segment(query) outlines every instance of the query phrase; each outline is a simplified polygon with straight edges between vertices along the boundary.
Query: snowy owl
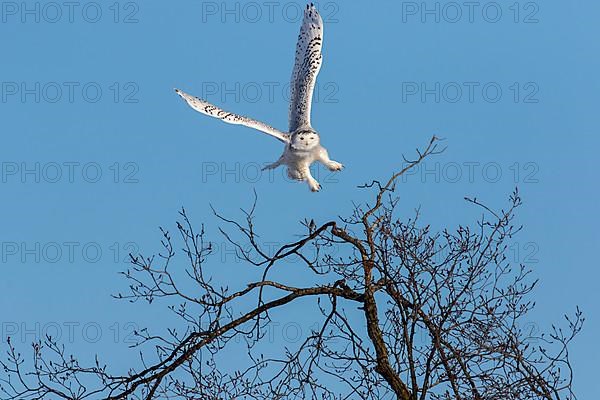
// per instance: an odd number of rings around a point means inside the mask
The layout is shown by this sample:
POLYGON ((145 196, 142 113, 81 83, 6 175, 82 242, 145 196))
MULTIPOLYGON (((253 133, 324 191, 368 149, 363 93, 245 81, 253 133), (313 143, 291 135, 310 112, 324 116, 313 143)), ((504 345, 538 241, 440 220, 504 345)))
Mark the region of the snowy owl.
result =
POLYGON ((199 112, 222 120, 227 123, 243 125, 263 132, 278 139, 285 144, 284 152, 277 161, 266 166, 263 170, 276 168, 282 165, 288 166, 288 176, 293 179, 307 182, 311 191, 315 192, 321 190, 321 185, 312 176, 310 170, 311 164, 316 161, 321 162, 331 171, 339 171, 343 169, 343 164, 330 159, 327 151, 320 143, 320 137, 317 131, 312 128, 310 119, 312 98, 315 84, 322 62, 322 56, 323 20, 312 3, 306 7, 296 49, 295 62, 290 84, 291 92, 289 114, 289 132, 282 132, 262 122, 226 111, 199 98, 187 94, 180 90, 175 89, 178 94, 194 109, 199 112))

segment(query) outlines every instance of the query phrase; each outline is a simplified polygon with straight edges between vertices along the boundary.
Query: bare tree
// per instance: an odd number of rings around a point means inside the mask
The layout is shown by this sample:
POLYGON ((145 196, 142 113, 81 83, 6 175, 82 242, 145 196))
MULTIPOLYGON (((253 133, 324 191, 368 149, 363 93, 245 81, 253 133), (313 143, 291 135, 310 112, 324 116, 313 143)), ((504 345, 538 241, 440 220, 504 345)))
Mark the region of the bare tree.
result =
POLYGON ((386 182, 375 181, 361 188, 374 191, 373 203, 356 206, 352 215, 319 225, 305 221, 301 238, 281 246, 274 252, 264 248, 255 224, 253 205, 238 222, 213 211, 222 224, 221 234, 258 278, 234 290, 217 282, 225 280, 218 265, 211 265, 210 258, 215 252, 203 229, 196 231, 183 209, 175 238, 163 229, 162 251, 156 256, 131 255, 132 268, 124 273, 131 290, 115 297, 131 301, 143 300, 155 306, 165 300, 182 324, 157 335, 144 330, 136 333, 142 359, 125 374, 115 374, 101 361, 85 367, 50 336, 34 344, 32 363, 24 359, 9 339, 0 392, 5 399, 231 399, 236 398, 269 399, 305 398, 318 399, 376 399, 393 398, 405 400, 448 399, 573 399, 568 344, 581 329, 584 318, 578 309, 563 327, 542 335, 532 335, 523 328, 526 315, 534 305, 530 296, 537 282, 524 265, 512 265, 506 254, 509 242, 521 228, 513 223, 514 213, 522 202, 516 189, 504 210, 495 211, 476 199, 466 199, 484 215, 472 224, 436 233, 420 223, 419 210, 409 220, 398 219, 396 209, 399 201, 394 192, 398 178, 430 156, 441 152, 437 138, 386 182), (295 345, 281 348, 277 357, 262 355, 269 327, 278 311, 303 299, 320 323, 295 345), (307 287, 272 277, 293 259, 300 260, 307 287), (245 351, 233 368, 219 356, 228 348, 243 343, 245 351), (184 264, 176 255, 184 255, 184 264))

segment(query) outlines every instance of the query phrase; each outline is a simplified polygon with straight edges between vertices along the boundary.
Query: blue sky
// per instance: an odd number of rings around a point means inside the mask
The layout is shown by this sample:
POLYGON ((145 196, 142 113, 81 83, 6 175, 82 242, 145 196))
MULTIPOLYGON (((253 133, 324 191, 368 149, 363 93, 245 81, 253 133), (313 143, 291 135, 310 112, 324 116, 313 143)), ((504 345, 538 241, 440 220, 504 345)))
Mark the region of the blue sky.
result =
MULTIPOLYGON (((184 0, 175 2, 75 2, 71 8, 61 3, 3 2, 0 17, 1 62, 0 129, 2 133, 0 190, 3 205, 0 209, 3 277, 0 283, 2 335, 16 331, 24 347, 45 329, 59 329, 66 340, 73 325, 73 351, 115 353, 115 366, 127 366, 126 339, 133 326, 165 326, 171 319, 142 306, 119 303, 109 297, 125 284, 116 273, 127 267, 123 260, 131 249, 159 250, 159 225, 173 228, 179 208, 184 205, 197 225, 203 222, 218 243, 217 222, 210 214, 210 203, 227 215, 239 216, 239 207, 251 204, 255 189, 259 197, 257 216, 262 230, 281 243, 300 231, 298 221, 310 216, 320 223, 351 211, 353 201, 369 199, 356 186, 374 178, 383 179, 402 165, 402 154, 410 155, 434 134, 446 138, 447 150, 407 177, 399 189, 401 211, 407 215, 419 205, 426 221, 439 228, 475 221, 480 212, 464 202, 463 196, 473 196, 501 208, 516 185, 525 203, 517 215, 524 228, 513 249, 516 260, 530 264, 541 281, 531 324, 544 330, 580 305, 588 318, 584 331, 572 346, 576 391, 582 399, 598 394, 594 373, 600 353, 596 344, 600 332, 595 249, 600 245, 597 166, 600 51, 598 45, 597 2, 475 2, 472 9, 460 2, 322 2, 318 4, 325 21, 324 62, 318 81, 312 120, 331 156, 346 165, 344 172, 335 175, 319 170, 323 191, 312 195, 304 184, 289 182, 280 168, 273 176, 258 172, 257 167, 276 160, 282 149, 278 142, 247 129, 224 124, 190 111, 172 91, 174 87, 205 97, 231 111, 249 115, 285 130, 287 126, 287 89, 303 2, 205 2, 184 0), (89 340, 100 329, 100 341, 89 340)), ((222 262, 233 283, 240 281, 232 257, 223 251, 222 262)), ((306 329, 311 321, 299 320, 306 329)))

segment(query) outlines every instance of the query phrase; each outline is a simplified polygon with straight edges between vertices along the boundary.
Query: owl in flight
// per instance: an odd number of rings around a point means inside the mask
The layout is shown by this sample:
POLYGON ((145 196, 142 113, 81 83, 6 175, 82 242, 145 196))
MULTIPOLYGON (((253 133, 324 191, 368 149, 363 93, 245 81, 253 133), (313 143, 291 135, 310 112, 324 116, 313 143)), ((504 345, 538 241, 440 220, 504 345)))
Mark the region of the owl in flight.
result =
POLYGON ((310 165, 316 161, 323 163, 330 171, 339 171, 343 169, 343 164, 330 159, 327 151, 320 143, 320 137, 317 131, 312 128, 310 119, 312 98, 317 76, 322 65, 322 56, 323 20, 312 3, 305 10, 296 49, 295 63, 291 79, 291 90, 289 114, 289 132, 282 132, 262 122, 226 111, 199 98, 189 95, 178 89, 176 91, 192 108, 199 112, 222 120, 227 123, 243 125, 263 132, 274 137, 285 144, 284 152, 277 161, 266 166, 263 170, 276 168, 282 165, 287 167, 288 176, 293 179, 307 182, 311 191, 315 192, 321 190, 321 185, 311 176, 310 165))

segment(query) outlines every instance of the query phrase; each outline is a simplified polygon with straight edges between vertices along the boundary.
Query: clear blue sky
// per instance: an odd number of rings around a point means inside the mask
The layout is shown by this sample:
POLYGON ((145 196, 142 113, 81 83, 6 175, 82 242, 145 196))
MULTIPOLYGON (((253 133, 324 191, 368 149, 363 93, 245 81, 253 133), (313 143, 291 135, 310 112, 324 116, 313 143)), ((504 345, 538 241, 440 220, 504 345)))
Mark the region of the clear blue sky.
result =
MULTIPOLYGON (((354 187, 370 179, 386 177, 402 165, 401 153, 409 155, 434 134, 447 138, 448 151, 430 161, 400 186, 401 208, 406 215, 420 205, 425 219, 439 228, 474 221, 480 212, 464 202, 463 196, 475 196, 498 208, 504 205, 511 190, 518 185, 525 203, 517 218, 525 227, 513 249, 515 259, 530 264, 541 281, 531 325, 545 329, 579 305, 588 317, 584 331, 572 347, 577 392, 582 399, 598 396, 596 372, 600 331, 597 282, 600 277, 595 251, 599 245, 599 188, 597 175, 600 69, 598 2, 477 2, 470 8, 461 2, 375 2, 319 2, 325 25, 324 62, 318 82, 313 120, 333 158, 347 165, 343 172, 332 176, 320 169, 321 193, 312 195, 304 184, 288 182, 280 169, 272 176, 257 173, 257 167, 277 159, 282 149, 278 142, 251 130, 224 124, 193 112, 171 91, 175 86, 283 129, 287 127, 287 93, 302 2, 205 2, 184 0, 175 2, 72 3, 3 2, 0 18, 0 82, 1 241, 2 247, 0 294, 2 334, 12 333, 24 347, 43 331, 59 330, 66 342, 72 326, 74 352, 113 354, 117 368, 125 367, 134 354, 123 350, 131 326, 163 327, 172 318, 143 306, 119 303, 108 296, 125 285, 116 273, 127 266, 121 259, 136 246, 151 253, 159 249, 159 224, 173 229, 179 207, 185 206, 196 224, 204 222, 211 236, 220 242, 208 204, 233 217, 259 193, 259 226, 276 242, 284 242, 300 231, 297 221, 310 216, 321 222, 349 212, 353 202, 368 198, 354 187), (100 341, 93 343, 98 327, 103 331, 100 341)), ((232 285, 239 281, 232 256, 222 251, 223 273, 230 274, 232 285)), ((303 330, 316 322, 293 316, 303 330)))

